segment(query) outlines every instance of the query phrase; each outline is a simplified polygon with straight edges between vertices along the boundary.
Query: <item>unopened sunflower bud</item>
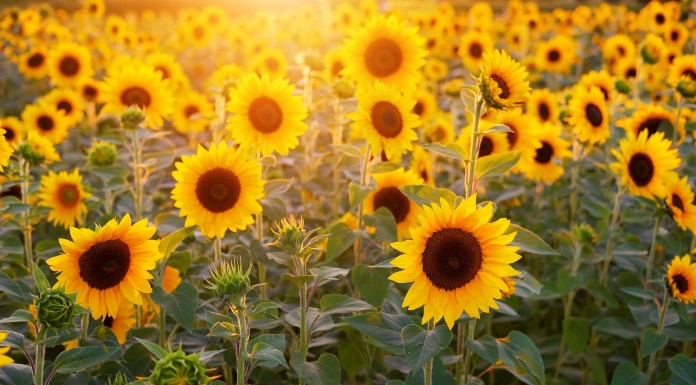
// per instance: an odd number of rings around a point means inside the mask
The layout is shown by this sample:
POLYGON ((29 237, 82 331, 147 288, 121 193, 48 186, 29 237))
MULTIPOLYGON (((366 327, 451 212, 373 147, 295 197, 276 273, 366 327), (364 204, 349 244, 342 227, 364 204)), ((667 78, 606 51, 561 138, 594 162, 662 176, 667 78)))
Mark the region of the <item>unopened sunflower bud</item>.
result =
POLYGON ((140 108, 136 107, 130 107, 125 110, 121 116, 121 122, 124 129, 129 130, 136 130, 140 124, 145 120, 146 116, 140 108))
POLYGON ((276 224, 275 229, 272 230, 277 239, 271 244, 293 255, 300 255, 302 251, 305 232, 304 225, 304 221, 301 216, 298 222, 293 215, 282 219, 280 224, 276 224))
POLYGON ((666 48, 662 39, 655 35, 651 34, 646 37, 646 38, 640 48, 640 53, 642 58, 645 63, 650 64, 655 64, 659 62, 664 53, 666 48))
POLYGON ((322 71, 324 68, 323 58, 315 52, 309 52, 304 57, 304 63, 313 71, 322 71))
POLYGON ((682 76, 679 81, 676 88, 677 90, 684 98, 689 99, 696 98, 696 80, 693 79, 687 76, 682 76))
POLYGON ((211 279, 207 281, 206 287, 212 292, 214 296, 225 300, 231 304, 239 305, 241 299, 246 293, 250 285, 250 281, 249 277, 251 270, 251 266, 244 272, 239 261, 224 261, 217 269, 211 269, 211 279))
POLYGON ((94 142, 88 151, 88 160, 91 165, 96 166, 111 166, 115 161, 118 153, 116 148, 114 144, 106 142, 94 142))
POLYGON ((597 239, 596 233, 592 227, 584 223, 579 225, 574 226, 572 230, 574 238, 581 244, 592 244, 596 243, 597 239))
POLYGON ((148 379, 152 385, 166 385, 175 384, 198 385, 207 385, 211 379, 207 374, 208 370, 200 361, 200 354, 196 354, 186 355, 182 349, 177 351, 167 353, 166 356, 157 361, 151 375, 148 379))
POLYGON ((75 294, 71 295, 65 294, 62 288, 55 290, 51 290, 41 294, 36 303, 38 322, 49 328, 54 328, 63 329, 73 325, 73 318, 78 314, 75 302, 75 294))
POLYGON ((109 385, 125 385, 130 383, 131 382, 125 374, 121 373, 117 373, 114 377, 109 379, 109 385))
POLYGON ((629 94, 631 91, 631 86, 627 81, 623 79, 620 79, 615 82, 615 87, 618 92, 622 94, 629 94))
POLYGON ((353 97, 355 92, 355 87, 349 82, 343 79, 338 79, 333 85, 333 91, 339 98, 343 99, 347 99, 353 97))

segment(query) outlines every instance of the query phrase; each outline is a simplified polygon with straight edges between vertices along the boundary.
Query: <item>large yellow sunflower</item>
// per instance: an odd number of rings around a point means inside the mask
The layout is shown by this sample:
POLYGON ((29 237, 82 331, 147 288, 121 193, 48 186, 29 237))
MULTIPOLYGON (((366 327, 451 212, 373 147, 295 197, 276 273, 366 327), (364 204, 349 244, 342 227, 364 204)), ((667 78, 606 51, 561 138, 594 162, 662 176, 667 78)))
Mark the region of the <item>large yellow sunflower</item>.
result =
POLYGON ((7 142, 10 146, 14 146, 22 140, 24 139, 25 133, 23 125, 21 121, 15 117, 10 116, 0 118, 0 128, 4 130, 4 137, 7 142))
POLYGON ((393 171, 389 172, 374 174, 373 177, 376 183, 376 189, 367 196, 364 201, 364 209, 366 213, 372 213, 382 207, 386 207, 393 215, 396 221, 399 239, 408 236, 409 227, 416 225, 418 221, 418 215, 422 212, 419 206, 400 191, 399 187, 406 186, 423 184, 423 180, 416 174, 412 171, 405 171, 402 167, 393 171))
POLYGON ((564 174, 564 169, 560 163, 561 159, 572 155, 569 150, 570 143, 561 137, 562 129, 561 125, 555 125, 547 123, 535 131, 536 136, 535 140, 542 144, 534 151, 528 151, 523 154, 518 164, 519 170, 523 172, 528 179, 535 181, 542 181, 548 183, 552 183, 564 174))
POLYGON ((528 75, 524 67, 514 60, 506 53, 500 50, 496 50, 491 53, 484 53, 481 65, 482 70, 479 78, 479 82, 485 103, 490 108, 498 110, 504 110, 522 106, 526 103, 531 91, 527 77, 528 75))
POLYGON ((360 136, 366 139, 374 156, 380 156, 383 150, 388 159, 396 158, 413 149, 413 143, 417 138, 414 128, 419 126, 420 122, 417 115, 411 112, 416 102, 412 96, 404 94, 397 88, 389 86, 380 82, 376 82, 358 90, 358 110, 346 116, 354 121, 353 126, 360 136))
POLYGON ((226 109, 234 114, 228 121, 227 127, 233 140, 243 147, 259 151, 264 155, 270 155, 275 151, 282 155, 286 155, 299 144, 298 138, 308 129, 304 120, 308 114, 301 97, 293 94, 294 86, 289 84, 287 80, 278 78, 273 79, 266 75, 249 74, 239 81, 236 87, 230 91, 230 98, 226 109))
POLYGON ((679 152, 671 147, 671 140, 665 139, 663 133, 659 132, 651 136, 644 129, 638 136, 630 135, 620 141, 620 152, 613 148, 612 153, 619 162, 612 163, 610 167, 616 172, 621 173, 621 184, 627 185, 630 193, 652 199, 653 197, 664 198, 667 192, 665 185, 665 181, 680 164, 679 152))
POLYGON ((478 319, 481 311, 486 312, 498 307, 494 300, 502 298, 502 292, 509 291, 503 277, 515 276, 520 273, 510 265, 521 258, 518 247, 507 245, 515 238, 515 232, 504 235, 510 223, 509 219, 500 219, 491 223, 493 208, 491 202, 479 209, 476 205, 476 193, 453 208, 443 199, 439 205, 423 206, 424 214, 419 216, 419 224, 409 230, 413 239, 392 243, 393 248, 403 253, 390 262, 402 270, 391 275, 388 279, 400 283, 413 282, 404 299, 403 306, 411 310, 424 306, 423 324, 433 318, 436 323, 443 317, 450 329, 463 312, 478 319))
POLYGON ((419 68, 424 65, 427 52, 424 48, 424 39, 418 35, 418 28, 409 26, 405 21, 400 20, 394 15, 387 16, 377 16, 369 20, 364 27, 359 29, 344 43, 343 52, 345 59, 345 68, 342 73, 360 83, 371 83, 376 80, 402 88, 415 88, 419 78, 419 68))
POLYGON ((48 59, 49 73, 53 82, 59 86, 70 86, 83 77, 92 75, 91 56, 88 48, 71 42, 61 43, 51 51, 48 59))
POLYGON ((71 174, 64 171, 56 173, 50 170, 48 174, 41 177, 41 186, 38 192, 39 201, 37 205, 52 208, 48 215, 48 220, 59 226, 66 228, 72 227, 76 224, 81 225, 87 212, 87 208, 84 201, 92 195, 84 191, 82 181, 82 177, 76 168, 71 174))
POLYGON ((56 144, 61 143, 67 137, 69 120, 65 116, 64 112, 56 107, 56 105, 45 102, 39 102, 39 103, 27 105, 22 113, 22 118, 27 132, 35 132, 56 144))
POLYGON ((696 234, 696 206, 694 203, 694 194, 686 176, 680 179, 676 174, 672 174, 672 176, 668 177, 665 182, 666 190, 665 200, 670 210, 672 217, 677 224, 684 230, 688 229, 696 234))
POLYGON ((163 124, 163 119, 171 113, 173 106, 173 97, 169 88, 169 81, 162 78, 162 73, 151 66, 140 62, 136 62, 112 68, 104 82, 100 97, 105 104, 102 111, 119 115, 130 106, 136 106, 144 110, 146 117, 144 125, 151 128, 160 128, 163 124))
POLYGON ((89 229, 71 227, 70 232, 72 240, 59 239, 64 254, 50 258, 46 262, 53 271, 59 272, 57 286, 64 286, 67 293, 77 292, 77 303, 89 308, 94 319, 117 316, 122 298, 138 305, 142 305, 141 293, 152 293, 149 280, 153 278, 150 272, 155 268, 157 260, 162 257, 158 249, 159 240, 150 240, 157 228, 147 226, 147 218, 132 225, 130 215, 126 214, 119 223, 115 218, 94 231, 89 229))
MULTIPOLYGON (((636 136, 645 130, 649 137, 660 131, 661 126, 663 129, 665 124, 674 127, 674 116, 670 111, 658 104, 640 104, 634 112, 629 116, 618 120, 616 125, 624 129, 628 135, 636 136)), ((684 127, 681 123, 677 128, 682 138, 685 134, 684 127)))
POLYGON ((103 326, 110 328, 114 333, 118 341, 123 346, 127 340, 127 334, 136 322, 136 309, 134 305, 128 301, 122 298, 119 304, 117 313, 113 316, 106 316, 102 321, 103 326))
POLYGON ((573 128, 573 132, 581 142, 586 142, 590 144, 604 144, 610 135, 609 117, 606 103, 603 94, 599 88, 593 86, 589 91, 582 87, 577 87, 569 103, 569 110, 570 114, 568 122, 573 128))
POLYGON ((533 90, 526 105, 526 110, 528 114, 537 118, 541 123, 558 123, 559 119, 559 107, 560 103, 556 94, 546 88, 539 88, 533 90))
POLYGON ((693 303, 696 299, 696 263, 691 263, 690 255, 685 255, 682 257, 676 256, 672 261, 668 267, 667 276, 668 283, 670 287, 672 295, 681 302, 688 304, 693 303))
POLYGON ((182 161, 176 163, 176 170, 172 175, 177 182, 172 192, 175 207, 180 208, 180 216, 186 216, 185 226, 199 225, 203 234, 211 238, 215 237, 222 238, 228 229, 233 232, 246 229, 247 225, 254 224, 253 215, 260 213, 262 208, 258 201, 264 196, 263 188, 264 182, 261 178, 261 167, 255 159, 249 159, 246 151, 233 149, 223 142, 219 144, 212 144, 208 151, 199 145, 197 153, 191 156, 183 156, 182 161))

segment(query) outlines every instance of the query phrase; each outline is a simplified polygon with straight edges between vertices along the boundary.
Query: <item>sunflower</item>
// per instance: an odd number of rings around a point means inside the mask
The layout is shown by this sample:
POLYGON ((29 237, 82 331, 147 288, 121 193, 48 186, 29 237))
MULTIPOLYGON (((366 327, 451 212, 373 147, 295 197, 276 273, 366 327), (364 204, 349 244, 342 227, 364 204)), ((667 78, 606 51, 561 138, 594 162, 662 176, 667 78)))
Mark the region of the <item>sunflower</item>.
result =
POLYGON ((26 137, 22 143, 20 143, 20 150, 23 146, 30 151, 30 155, 35 162, 49 164, 54 162, 60 160, 60 156, 56 151, 53 143, 43 136, 34 131, 29 131, 26 137))
POLYGON ((466 69, 472 74, 476 75, 480 72, 479 64, 483 58, 483 54, 492 52, 494 50, 495 46, 493 39, 489 34, 476 31, 468 31, 461 36, 458 53, 461 60, 466 69))
POLYGON ((530 40, 530 36, 529 30, 525 25, 521 24, 514 24, 506 31, 505 38, 507 43, 507 47, 514 52, 526 52, 529 46, 530 40))
POLYGON ((47 55, 42 47, 35 46, 27 53, 21 56, 19 64, 18 64, 20 72, 28 79, 39 79, 45 77, 48 72, 48 60, 47 55))
POLYGON ((70 228, 71 240, 59 239, 64 254, 50 258, 46 262, 53 271, 59 272, 57 286, 64 286, 67 293, 77 292, 77 303, 89 308, 94 319, 117 316, 122 298, 138 305, 142 305, 141 293, 152 293, 149 280, 154 277, 149 272, 155 268, 157 260, 161 258, 158 240, 150 240, 157 228, 147 226, 147 218, 132 225, 130 215, 126 214, 119 223, 115 218, 102 227, 97 227, 95 231, 84 228, 70 228))
POLYGON ((435 184, 433 169, 434 162, 429 152, 417 144, 411 154, 410 170, 416 173, 427 185, 434 186, 435 184))
MULTIPOLYGON (((4 347, 0 347, 0 367, 14 362, 12 358, 10 358, 7 354, 11 348, 8 346, 4 347)), ((0 341, 2 341, 7 337, 7 333, 5 332, 0 332, 0 341)))
POLYGON ((181 31, 183 39, 184 40, 197 47, 204 47, 209 44, 213 37, 213 32, 211 27, 205 19, 199 16, 200 17, 195 17, 188 23, 183 25, 184 27, 181 31))
POLYGON ((632 58, 626 58, 615 62, 614 66, 612 67, 613 71, 612 70, 613 74, 621 79, 628 80, 635 79, 637 75, 637 69, 636 60, 632 58))
POLYGON ((48 60, 49 73, 53 82, 59 86, 70 86, 83 77, 87 76, 91 76, 93 72, 90 59, 91 58, 89 50, 86 47, 70 42, 60 43, 50 54, 48 60))
POLYGON ((640 51, 642 59, 645 63, 650 64, 664 63, 666 56, 667 52, 667 48, 662 38, 656 35, 652 34, 648 34, 645 38, 640 45, 640 51))
POLYGON ((83 4, 83 9, 86 13, 95 18, 100 18, 104 15, 105 7, 104 0, 85 0, 83 4))
POLYGON ((690 255, 685 255, 682 257, 676 256, 672 261, 668 267, 667 274, 667 280, 673 296, 678 300, 686 304, 693 303, 696 299, 696 263, 691 263, 690 255))
POLYGON ((81 225, 87 212, 87 208, 84 201, 92 195, 84 191, 82 181, 82 177, 76 168, 71 174, 64 171, 56 173, 50 170, 48 174, 41 177, 41 186, 38 192, 39 201, 37 205, 52 208, 47 217, 54 225, 66 228, 72 227, 76 224, 81 225))
POLYGON ((421 212, 420 206, 406 196, 399 188, 405 186, 419 185, 423 184, 423 180, 413 171, 406 171, 401 168, 389 172, 374 174, 373 177, 376 183, 376 189, 367 196, 364 201, 364 207, 365 213, 372 213, 381 207, 385 207, 391 212, 395 219, 400 239, 408 235, 409 227, 417 224, 418 220, 418 216, 421 212))
POLYGON ((425 136, 429 142, 437 142, 443 144, 443 145, 454 141, 456 134, 452 122, 447 115, 441 113, 441 115, 428 124, 425 129, 425 136))
POLYGON ((670 67, 668 79, 668 84, 675 86, 679 83, 679 81, 682 76, 686 76, 692 80, 692 81, 696 81, 696 54, 689 55, 685 55, 675 58, 673 62, 670 67))
POLYGON ((568 141, 561 138, 562 128, 560 125, 555 125, 546 123, 535 132, 535 140, 541 144, 534 152, 530 151, 523 153, 518 165, 520 170, 524 173, 527 178, 534 181, 542 181, 548 183, 552 183, 564 174, 564 168, 558 163, 565 157, 569 157, 572 155, 568 149, 570 145, 568 141))
POLYGON ((530 89, 525 68, 515 61, 506 53, 500 50, 496 50, 491 53, 484 53, 481 73, 479 77, 479 88, 481 89, 485 103, 490 108, 498 110, 503 110, 523 106, 526 102, 530 94, 530 89))
POLYGON ((415 88, 419 78, 419 69, 424 65, 427 52, 424 48, 424 40, 418 34, 417 27, 411 27, 405 22, 392 15, 387 17, 379 15, 369 20, 364 27, 357 30, 344 43, 343 51, 346 67, 342 73, 362 84, 378 80, 387 84, 404 88, 415 88))
POLYGON ((676 174, 673 174, 665 180, 666 192, 665 200, 670 210, 672 217, 682 230, 689 229, 696 234, 696 206, 694 203, 694 194, 686 176, 680 179, 676 174))
POLYGON ((568 122, 573 128, 573 132, 581 142, 588 142, 591 144, 604 144, 610 135, 610 129, 608 112, 606 103, 603 94, 600 89, 596 87, 592 87, 589 91, 582 87, 577 87, 569 103, 569 110, 570 114, 568 122))
POLYGON ((15 117, 10 116, 0 118, 0 129, 4 129, 4 137, 7 143, 12 147, 23 140, 25 132, 23 125, 20 120, 15 117))
POLYGON ((176 98, 174 109, 172 116, 172 123, 175 129, 180 133, 199 132, 205 131, 214 115, 213 107, 209 100, 202 94, 191 90, 176 98))
POLYGON ((686 43, 689 39, 689 32, 687 28, 683 24, 676 22, 672 22, 663 32, 663 36, 666 43, 670 46, 679 50, 681 50, 686 43))
POLYGON ((281 49, 265 49, 254 56, 249 68, 258 74, 266 74, 273 78, 282 78, 286 75, 287 60, 281 49))
POLYGON ((72 127, 81 122, 84 117, 84 104, 81 95, 75 90, 68 88, 62 88, 60 89, 54 89, 42 98, 44 102, 54 105, 59 110, 63 112, 68 127, 72 127))
MULTIPOLYGON (((667 125, 674 127, 674 116, 670 111, 657 104, 640 104, 631 116, 617 120, 616 125, 624 129, 629 135, 638 136, 641 132, 646 131, 649 137, 659 132, 667 125)), ((684 128, 681 123, 677 128, 682 138, 685 135, 684 128)))
POLYGON ((162 80, 170 80, 170 85, 177 87, 183 87, 188 86, 189 81, 181 66, 173 55, 161 52, 156 52, 149 55, 145 58, 145 62, 154 68, 154 69, 162 74, 162 80))
POLYGON ((160 128, 163 124, 163 119, 170 114, 173 106, 173 97, 169 89, 169 80, 162 80, 162 73, 156 70, 152 66, 142 63, 134 62, 123 66, 113 67, 104 82, 99 98, 106 104, 101 111, 109 113, 119 114, 129 107, 134 105, 144 110, 146 117, 144 125, 151 128, 160 128))
POLYGON ((596 87, 600 89, 606 102, 613 101, 615 85, 615 80, 610 73, 605 70, 599 71, 591 71, 582 75, 578 83, 578 85, 589 91, 592 87, 596 87))
POLYGON ((339 51, 333 50, 335 51, 330 51, 326 54, 324 59, 325 65, 325 70, 326 76, 329 81, 334 81, 341 77, 340 75, 342 70, 345 68, 345 62, 343 57, 339 51))
MULTIPOLYGON (((503 112, 498 114, 494 122, 505 125, 513 131, 505 133, 508 144, 509 150, 513 151, 520 150, 527 152, 535 152, 536 149, 541 147, 541 144, 537 138, 536 132, 541 124, 538 120, 528 114, 523 113, 518 109, 503 112)), ((531 103, 526 106, 531 106, 531 103)))
POLYGON ((118 309, 115 315, 111 316, 107 316, 102 319, 103 326, 110 328, 117 338, 118 342, 123 346, 127 340, 127 335, 130 330, 136 323, 136 309, 134 305, 124 298, 122 297, 119 303, 118 309))
POLYGON ((172 293, 178 286, 182 281, 181 276, 179 270, 173 267, 169 266, 165 266, 163 281, 163 290, 167 293, 172 293))
POLYGON ((432 319, 436 322, 443 318, 450 329, 464 311, 471 318, 479 318, 480 311, 487 312, 498 307, 494 300, 502 298, 502 292, 509 290, 503 278, 521 274, 510 265, 521 258, 518 247, 507 245, 515 238, 515 232, 503 235, 511 222, 507 218, 489 222, 493 213, 493 204, 489 203, 478 209, 476 205, 476 193, 453 208, 442 198, 439 204, 423 207, 424 214, 419 216, 419 224, 409 230, 413 239, 391 243, 393 248, 403 253, 390 262, 401 270, 388 277, 394 282, 403 283, 413 282, 404 299, 403 306, 412 311, 424 305, 423 324, 432 319))
POLYGON ((25 131, 35 132, 56 144, 60 143, 68 136, 68 125, 69 121, 65 116, 63 111, 58 109, 55 105, 44 102, 38 102, 40 103, 27 105, 22 113, 22 119, 25 127, 25 131))
POLYGON ((5 138, 6 131, 2 128, 0 128, 0 172, 2 172, 4 167, 8 166, 9 160, 13 153, 13 149, 11 145, 7 141, 5 138))
POLYGON ((333 15, 334 23, 340 32, 346 33, 354 30, 359 27, 361 18, 358 14, 356 9, 351 3, 343 2, 336 5, 333 10, 333 15))
MULTIPOLYGON (((497 132, 493 132, 483 135, 480 139, 478 150, 478 158, 484 157, 489 155, 498 154, 509 150, 509 143, 506 133, 497 132)), ((471 136, 473 127, 470 123, 467 127, 463 128, 461 133, 457 139, 457 143, 469 152, 471 144, 471 136)), ((486 120, 482 120, 479 128, 480 132, 484 132, 489 128, 495 125, 496 123, 486 120)))
POLYGON ((371 149, 374 156, 380 156, 383 150, 388 160, 399 156, 413 149, 413 143, 417 138, 414 128, 419 126, 420 122, 417 115, 411 112, 416 100, 411 96, 402 94, 398 89, 376 81, 370 86, 366 86, 358 90, 358 110, 346 116, 354 121, 353 126, 360 136, 365 138, 371 149))
POLYGON ((180 209, 180 216, 186 216, 185 226, 199 225, 203 234, 211 238, 215 237, 222 238, 228 228, 230 231, 245 230, 247 226, 254 223, 253 215, 261 213, 262 209, 258 201, 264 196, 263 188, 264 182, 261 178, 261 167, 257 161, 248 158, 246 151, 233 149, 223 142, 217 145, 213 143, 208 151, 199 145, 197 153, 192 156, 183 156, 182 161, 176 163, 176 170, 172 175, 177 182, 172 192, 172 198, 175 202, 174 206, 180 209))
POLYGON ((412 112, 416 114, 422 122, 428 121, 432 117, 439 111, 438 104, 437 100, 431 91, 425 88, 419 88, 416 94, 416 102, 413 107, 412 112))
POLYGON ((602 46, 602 53, 604 58, 611 64, 615 61, 625 59, 633 59, 636 54, 636 48, 635 44, 631 38, 624 34, 616 34, 607 39, 602 46))
POLYGON ((679 152, 671 147, 671 141, 664 138, 664 133, 658 132, 651 136, 645 130, 640 132, 638 136, 630 135, 620 141, 620 151, 612 150, 612 154, 616 157, 618 161, 610 165, 613 171, 621 173, 621 183, 628 186, 630 193, 648 198, 664 198, 667 192, 665 185, 665 181, 680 164, 679 152))
POLYGON ((558 123, 559 119, 559 107, 560 103, 556 94, 546 88, 537 88, 532 91, 525 108, 529 115, 537 118, 541 123, 558 123))
POLYGON ((249 74, 239 81, 236 87, 230 91, 230 99, 227 105, 227 110, 235 114, 229 119, 227 127, 233 140, 242 146, 259 151, 264 155, 269 155, 275 151, 282 155, 286 155, 299 144, 298 138, 308 129, 304 120, 308 114, 301 97, 293 94, 294 86, 289 84, 287 80, 278 78, 273 79, 266 75, 249 74))
POLYGON ((563 35, 558 35, 553 38, 539 45, 536 51, 537 66, 540 70, 562 74, 569 74, 572 66, 578 61, 576 51, 577 50, 575 40, 563 35))
POLYGON ((78 84, 77 89, 80 93, 83 100, 90 103, 95 103, 99 99, 100 93, 100 89, 99 85, 96 81, 91 78, 82 78, 78 84))
POLYGON ((423 69, 426 79, 436 82, 440 81, 447 77, 449 70, 447 63, 443 60, 437 58, 431 57, 427 61, 423 69))

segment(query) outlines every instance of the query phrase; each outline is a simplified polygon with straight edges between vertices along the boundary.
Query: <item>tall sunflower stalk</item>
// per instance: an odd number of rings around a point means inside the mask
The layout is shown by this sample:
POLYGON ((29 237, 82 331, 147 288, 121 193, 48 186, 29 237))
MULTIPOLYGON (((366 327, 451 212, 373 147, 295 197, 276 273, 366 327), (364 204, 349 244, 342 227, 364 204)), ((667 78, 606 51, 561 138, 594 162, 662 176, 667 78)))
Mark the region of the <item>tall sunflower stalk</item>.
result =
POLYGON ((22 229, 24 240, 24 246, 27 268, 31 274, 33 271, 33 252, 31 211, 28 200, 30 192, 30 182, 31 178, 30 169, 31 164, 20 156, 18 164, 19 164, 19 175, 21 182, 21 195, 22 204, 26 205, 27 209, 22 213, 23 223, 22 229))

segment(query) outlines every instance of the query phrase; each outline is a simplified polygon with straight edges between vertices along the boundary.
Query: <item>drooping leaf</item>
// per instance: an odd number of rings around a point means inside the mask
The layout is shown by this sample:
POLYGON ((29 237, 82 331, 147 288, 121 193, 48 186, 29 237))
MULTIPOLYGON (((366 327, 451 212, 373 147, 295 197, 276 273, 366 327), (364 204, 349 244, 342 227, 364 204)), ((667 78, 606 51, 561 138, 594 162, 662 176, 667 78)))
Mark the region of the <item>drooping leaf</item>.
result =
POLYGON ((432 358, 449 345, 453 337, 451 332, 446 325, 439 325, 433 330, 426 330, 416 324, 412 324, 406 326, 401 332, 404 349, 405 357, 414 372, 421 368, 432 358))
POLYGON ((110 358, 120 351, 120 348, 112 347, 78 347, 60 353, 56 358, 53 368, 57 373, 68 374, 74 373, 92 367, 110 358))

